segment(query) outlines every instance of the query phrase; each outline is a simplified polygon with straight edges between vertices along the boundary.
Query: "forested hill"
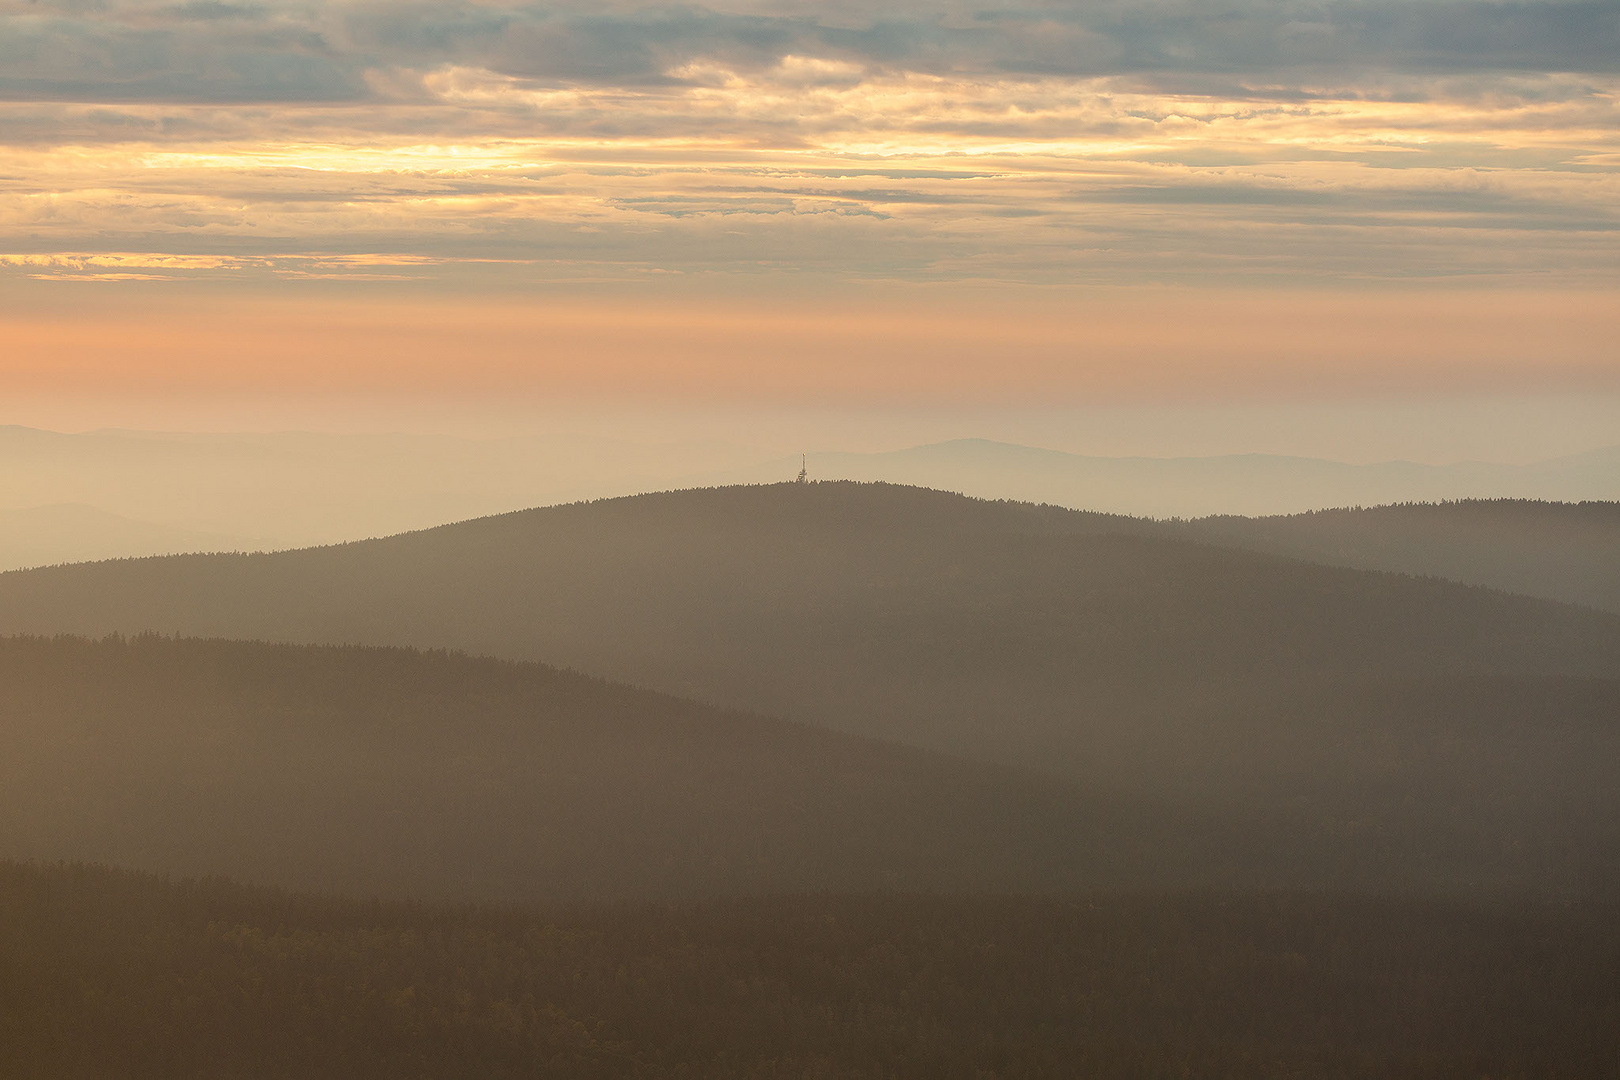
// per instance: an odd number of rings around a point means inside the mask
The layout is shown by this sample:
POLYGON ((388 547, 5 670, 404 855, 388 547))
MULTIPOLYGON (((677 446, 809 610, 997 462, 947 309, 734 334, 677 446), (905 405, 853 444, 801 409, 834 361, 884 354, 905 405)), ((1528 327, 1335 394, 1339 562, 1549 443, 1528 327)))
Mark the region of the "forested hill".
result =
POLYGON ((367 903, 244 888, 224 881, 164 881, 95 867, 0 864, 0 1074, 32 1080, 209 1080, 232 1077, 380 1080, 404 1076, 475 1080, 781 1080, 786 1077, 890 1077, 899 1080, 1130 1078, 1195 1075, 1211 1080, 1377 1077, 1387 1080, 1488 1077, 1612 1079, 1620 1075, 1620 922, 1613 906, 1462 904, 1310 894, 1015 897, 781 896, 677 906, 453 908, 367 903))
POLYGON ((1184 523, 1180 527, 1191 538, 1271 552, 1330 564, 1438 577, 1620 613, 1620 502, 1555 503, 1524 500, 1496 499, 1339 509, 1276 517, 1212 517, 1184 523))
POLYGON ((175 873, 232 875, 265 882, 383 896, 478 899, 671 897, 793 890, 1018 890, 1149 877, 1099 857, 1098 835, 1114 828, 1111 851, 1151 851, 1164 836, 1138 825, 1121 835, 1119 822, 1061 784, 891 745, 712 708, 537 665, 393 649, 313 647, 145 637, 126 640, 0 638, 0 852, 9 857, 88 859, 175 873))
POLYGON ((373 647, 294 646, 144 636, 128 639, 0 639, 0 851, 10 856, 85 859, 180 873, 223 873, 271 883, 393 896, 485 899, 678 897, 799 890, 1042 891, 1073 886, 1270 888, 1274 886, 1479 895, 1620 896, 1620 680, 1479 678, 1366 687, 1297 709, 1209 718, 1214 730, 1156 774, 1083 789, 1057 779, 701 705, 532 664, 373 647))
POLYGON ((1167 537, 1152 523, 877 484, 827 483, 686 491, 527 511, 362 543, 264 555, 181 556, 51 568, 0 575, 0 632, 162 632, 275 640, 413 645, 548 662, 703 700, 974 756, 1047 768, 1105 786, 1171 776, 1195 787, 1230 786, 1208 766, 1231 751, 1225 717, 1294 716, 1347 694, 1342 685, 1489 675, 1620 677, 1620 617, 1440 582, 1330 567, 1167 537))

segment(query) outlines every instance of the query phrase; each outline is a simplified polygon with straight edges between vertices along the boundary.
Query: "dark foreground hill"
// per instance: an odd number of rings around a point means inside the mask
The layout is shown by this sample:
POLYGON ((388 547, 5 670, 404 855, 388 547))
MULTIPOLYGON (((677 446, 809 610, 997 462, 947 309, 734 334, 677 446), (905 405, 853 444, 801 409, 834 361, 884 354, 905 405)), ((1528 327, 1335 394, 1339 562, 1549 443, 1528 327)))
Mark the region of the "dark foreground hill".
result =
POLYGON ((206 1077, 455 1078, 870 1078, 974 1080, 991 1077, 1423 1078, 1620 1077, 1620 913, 1609 907, 1449 904, 1322 895, 1092 895, 1060 898, 776 897, 673 907, 454 909, 341 901, 210 882, 173 882, 88 867, 0 865, 0 1076, 26 1078, 201 1080, 206 1077))
POLYGON ((1620 502, 1551 503, 1526 500, 1496 499, 1327 510, 1290 516, 1257 518, 1212 517, 1180 525, 1188 537, 1336 565, 1438 577, 1620 613, 1620 502))
MULTIPOLYGON (((536 665, 394 650, 145 638, 126 641, 0 639, 0 852, 5 856, 90 859, 171 872, 229 874, 264 882, 402 897, 501 899, 650 897, 825 889, 1037 889, 1103 879, 1122 867, 1099 864, 1096 833, 1122 829, 1058 783, 873 741, 716 709, 536 665)), ((1134 824, 1124 837, 1133 851, 1157 848, 1152 832, 1134 824)))
POLYGON ((1238 779, 1208 768, 1255 742, 1258 753, 1335 702, 1359 699, 1366 687, 1481 677, 1620 677, 1620 617, 1435 581, 1321 566, 1167 536, 1152 523, 884 485, 832 483, 687 491, 507 514, 376 541, 265 555, 186 556, 61 567, 0 575, 0 632, 164 632, 288 641, 416 645, 552 663, 693 698, 975 757, 1040 768, 1127 793, 1152 784, 1229 792, 1238 779))

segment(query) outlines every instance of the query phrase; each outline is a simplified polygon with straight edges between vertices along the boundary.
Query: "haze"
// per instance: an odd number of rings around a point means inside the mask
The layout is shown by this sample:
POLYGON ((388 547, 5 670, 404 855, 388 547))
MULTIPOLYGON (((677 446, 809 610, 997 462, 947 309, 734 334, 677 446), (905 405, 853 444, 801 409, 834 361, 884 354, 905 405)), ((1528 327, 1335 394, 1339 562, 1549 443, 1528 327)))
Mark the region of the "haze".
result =
POLYGON ((1611 0, 694 0, 0 0, 0 1075, 105 1080, 241 1077, 646 1080, 1463 1077, 1620 1077, 1620 179, 1620 7, 1611 0))

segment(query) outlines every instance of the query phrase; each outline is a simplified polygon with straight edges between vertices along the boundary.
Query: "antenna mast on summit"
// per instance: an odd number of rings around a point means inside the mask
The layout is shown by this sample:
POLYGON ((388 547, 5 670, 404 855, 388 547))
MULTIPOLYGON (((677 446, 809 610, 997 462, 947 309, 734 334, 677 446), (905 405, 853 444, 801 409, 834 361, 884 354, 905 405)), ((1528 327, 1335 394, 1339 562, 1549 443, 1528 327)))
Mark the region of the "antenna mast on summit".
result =
POLYGON ((802 484, 807 483, 807 455, 801 453, 801 469, 796 479, 796 483, 802 484))

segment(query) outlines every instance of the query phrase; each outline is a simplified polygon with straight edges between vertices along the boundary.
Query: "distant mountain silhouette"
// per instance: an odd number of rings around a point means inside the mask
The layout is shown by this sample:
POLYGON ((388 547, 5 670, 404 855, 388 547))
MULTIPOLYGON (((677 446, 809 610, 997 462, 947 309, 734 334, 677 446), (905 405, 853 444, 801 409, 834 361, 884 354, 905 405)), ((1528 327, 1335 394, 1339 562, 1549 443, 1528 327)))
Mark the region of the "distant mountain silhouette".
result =
MULTIPOLYGON (((717 440, 642 442, 565 432, 484 440, 413 434, 177 433, 108 430, 69 434, 0 424, 0 512, 72 503, 176 533, 252 539, 252 550, 350 541, 537 505, 688 487, 779 482, 797 475, 801 457, 717 440)), ((1620 499, 1620 447, 1523 466, 1468 462, 1439 466, 1397 461, 1362 465, 1268 454, 1167 458, 1087 456, 979 439, 964 439, 881 453, 811 452, 809 478, 893 482, 968 494, 1151 517, 1282 514, 1332 507, 1499 497, 1571 501, 1620 499)), ((114 522, 69 522, 24 515, 0 522, 0 568, 241 545, 181 541, 159 544, 114 522), (26 552, 7 561, 7 547, 26 552)))
POLYGON ((184 529, 126 518, 81 504, 56 504, 12 510, 0 510, 0 571, 44 565, 186 552, 260 550, 281 546, 272 540, 184 529))
MULTIPOLYGON (((338 434, 303 432, 177 433, 107 430, 68 434, 0 424, 0 509, 72 503, 179 532, 269 538, 268 546, 290 547, 371 537, 539 504, 686 486, 703 474, 764 459, 767 453, 713 442, 644 443, 568 434, 478 440, 419 434, 338 434)), ((90 527, 65 536, 59 528, 30 532, 23 519, 13 523, 15 540, 43 553, 38 563, 150 553, 143 542, 112 548, 119 531, 90 527), (105 547, 89 557, 79 552, 98 543, 105 547)))
POLYGON ((1327 510, 1298 515, 1266 518, 1216 517, 1185 523, 1184 532, 1192 538, 1277 553, 1329 564, 1432 576, 1620 612, 1620 502, 1555 503, 1501 499, 1327 510))
MULTIPOLYGON (((680 492, 523 512, 376 541, 269 555, 181 556, 0 574, 0 629, 9 632, 169 632, 296 641, 449 647, 517 659, 538 659, 702 700, 1065 777, 1096 798, 1169 799, 1200 814, 1249 819, 1258 852, 1296 851, 1300 831, 1321 839, 1347 874, 1364 844, 1344 839, 1360 828, 1397 878, 1528 873, 1521 857, 1484 859, 1500 791, 1519 791, 1499 809, 1519 836, 1546 812, 1561 820, 1607 804, 1602 778, 1543 789, 1522 780, 1591 768, 1620 717, 1620 617, 1439 581, 1331 567, 1168 537, 1153 523, 882 485, 825 483, 680 492)), ((1596 838, 1581 859, 1603 861, 1596 838)))
MULTIPOLYGON (((881 453, 811 453, 808 467, 812 478, 888 482, 922 486, 993 499, 1010 499, 1148 517, 1284 514, 1322 508, 1404 502, 1506 497, 1572 501, 1620 499, 1620 446, 1523 466, 1468 462, 1439 466, 1400 461, 1357 464, 1294 456, 1251 454, 1169 458, 1088 456, 980 439, 962 439, 881 453)), ((766 481, 790 475, 787 458, 768 465, 731 473, 732 481, 766 481)))

